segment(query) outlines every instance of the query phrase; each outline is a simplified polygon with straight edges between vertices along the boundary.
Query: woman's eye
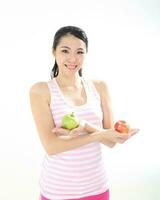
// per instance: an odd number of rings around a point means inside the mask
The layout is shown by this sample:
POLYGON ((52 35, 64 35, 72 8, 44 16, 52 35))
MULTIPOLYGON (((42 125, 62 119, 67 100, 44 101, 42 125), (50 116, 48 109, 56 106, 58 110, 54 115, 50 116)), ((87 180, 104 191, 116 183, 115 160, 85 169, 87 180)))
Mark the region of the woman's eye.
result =
POLYGON ((84 52, 83 51, 79 51, 76 53, 80 54, 84 54, 84 52))
POLYGON ((62 50, 63 53, 68 53, 68 50, 62 50))

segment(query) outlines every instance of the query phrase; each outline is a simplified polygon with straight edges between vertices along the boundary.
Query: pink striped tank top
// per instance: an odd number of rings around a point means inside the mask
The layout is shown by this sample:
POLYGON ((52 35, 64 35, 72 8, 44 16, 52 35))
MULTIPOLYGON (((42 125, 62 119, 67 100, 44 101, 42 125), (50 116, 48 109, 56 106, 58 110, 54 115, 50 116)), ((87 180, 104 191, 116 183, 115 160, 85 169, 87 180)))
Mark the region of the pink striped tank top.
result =
MULTIPOLYGON (((108 189, 108 180, 106 174, 102 157, 101 148, 101 144, 97 142, 93 142, 86 145, 54 155, 45 155, 44 160, 42 167, 42 171, 40 179, 40 191, 42 195, 48 199, 53 200, 59 200, 76 199, 92 195, 95 195, 103 193, 108 189)), ((47 82, 50 92, 51 96, 51 100, 50 107, 55 125, 60 128, 61 124, 61 120, 64 115, 69 113, 74 112, 77 117, 81 120, 85 120, 97 126, 102 127, 102 112, 100 102, 100 97, 96 89, 91 81, 87 81, 82 78, 82 82, 87 96, 87 101, 85 104, 78 106, 74 106, 68 103, 64 97, 57 83, 55 78, 47 82)))

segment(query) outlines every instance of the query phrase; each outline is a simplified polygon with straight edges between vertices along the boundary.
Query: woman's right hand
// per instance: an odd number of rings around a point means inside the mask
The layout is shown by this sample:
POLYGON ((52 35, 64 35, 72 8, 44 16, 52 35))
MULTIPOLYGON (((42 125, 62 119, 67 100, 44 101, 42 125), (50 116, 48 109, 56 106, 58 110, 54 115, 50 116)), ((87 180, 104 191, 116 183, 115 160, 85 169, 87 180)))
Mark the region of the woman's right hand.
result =
POLYGON ((131 129, 129 133, 120 133, 112 129, 105 129, 101 131, 101 139, 104 140, 102 139, 107 139, 112 142, 117 143, 123 144, 121 143, 123 143, 134 135, 139 132, 139 129, 131 129))
POLYGON ((53 132, 59 136, 66 136, 75 137, 79 136, 82 131, 86 131, 84 130, 84 126, 80 125, 78 127, 71 130, 66 129, 61 127, 54 127, 56 128, 52 129, 52 133, 53 132))

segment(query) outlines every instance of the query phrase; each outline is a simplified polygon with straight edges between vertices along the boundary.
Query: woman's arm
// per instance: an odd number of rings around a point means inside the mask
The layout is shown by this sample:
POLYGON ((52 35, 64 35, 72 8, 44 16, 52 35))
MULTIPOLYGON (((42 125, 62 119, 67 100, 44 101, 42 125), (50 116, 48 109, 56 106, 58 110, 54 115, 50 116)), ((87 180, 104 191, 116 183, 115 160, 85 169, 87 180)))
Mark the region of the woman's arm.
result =
POLYGON ((50 108, 50 96, 49 89, 46 83, 45 82, 41 82, 33 85, 30 90, 30 98, 31 108, 33 116, 39 136, 41 142, 45 150, 49 155, 53 155, 59 153, 76 148, 89 143, 97 141, 101 141, 102 135, 101 133, 97 131, 91 134, 77 136, 77 137, 68 136, 64 137, 66 136, 57 137, 56 133, 52 132, 52 130, 55 127, 52 115, 50 108))
MULTIPOLYGON (((93 81, 94 84, 96 88, 98 93, 99 93, 101 100, 101 106, 103 114, 103 128, 106 129, 114 129, 113 113, 112 112, 111 102, 110 98, 109 91, 106 84, 104 83, 106 82, 100 81, 93 81)), ((104 137, 103 141, 100 142, 110 147, 114 147, 116 143, 117 142, 113 142, 105 138, 104 137)))

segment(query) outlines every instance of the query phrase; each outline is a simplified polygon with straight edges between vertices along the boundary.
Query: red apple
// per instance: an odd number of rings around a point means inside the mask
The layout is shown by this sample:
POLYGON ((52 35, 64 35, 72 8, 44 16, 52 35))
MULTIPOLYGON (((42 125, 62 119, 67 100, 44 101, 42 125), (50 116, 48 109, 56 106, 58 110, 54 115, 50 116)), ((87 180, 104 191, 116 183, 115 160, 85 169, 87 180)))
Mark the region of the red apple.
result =
POLYGON ((130 127, 128 123, 124 120, 120 120, 116 122, 114 126, 114 129, 119 132, 122 133, 128 133, 130 129, 130 127))

